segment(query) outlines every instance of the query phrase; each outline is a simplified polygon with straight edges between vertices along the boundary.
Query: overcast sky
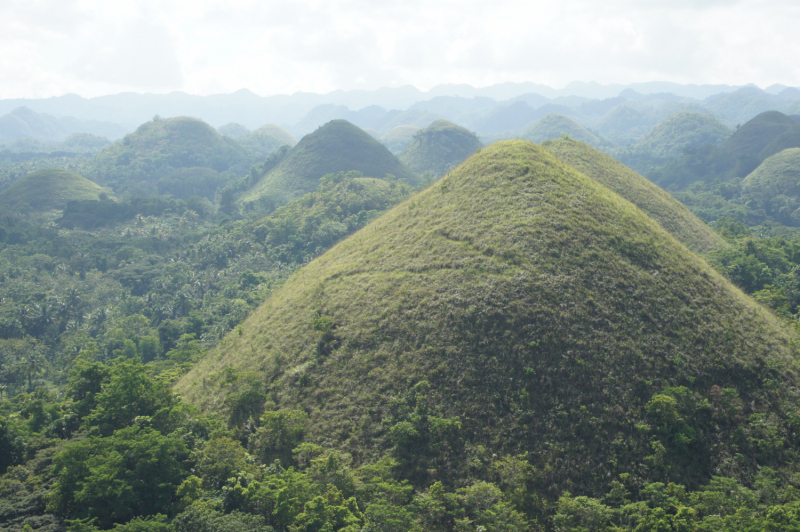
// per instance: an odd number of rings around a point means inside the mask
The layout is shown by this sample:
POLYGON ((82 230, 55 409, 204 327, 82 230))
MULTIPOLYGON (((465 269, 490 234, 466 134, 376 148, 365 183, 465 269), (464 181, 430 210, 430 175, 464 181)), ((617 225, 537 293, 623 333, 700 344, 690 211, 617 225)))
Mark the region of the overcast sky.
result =
POLYGON ((664 80, 682 83, 773 84, 800 85, 800 3, 795 0, 488 0, 478 1, 402 0, 113 0, 0 0, 0 98, 39 97, 75 93, 88 97, 127 91, 162 92, 180 90, 195 94, 229 93, 245 87, 261 95, 412 85, 424 90, 441 83, 466 83, 479 87, 507 81, 530 81, 560 87, 573 80, 621 83, 664 80))

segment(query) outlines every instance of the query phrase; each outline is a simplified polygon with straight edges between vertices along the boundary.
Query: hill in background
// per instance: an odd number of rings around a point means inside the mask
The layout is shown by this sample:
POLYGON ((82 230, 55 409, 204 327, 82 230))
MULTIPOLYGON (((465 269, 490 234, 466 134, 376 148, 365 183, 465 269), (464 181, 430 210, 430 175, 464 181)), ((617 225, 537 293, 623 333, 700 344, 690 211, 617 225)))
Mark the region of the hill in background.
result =
POLYGON ((421 178, 402 163, 382 144, 364 131, 344 120, 333 120, 305 137, 274 167, 267 171, 241 199, 243 203, 261 203, 277 206, 316 189, 322 176, 333 173, 354 171, 361 172, 364 176, 383 178, 390 174, 411 185, 420 184, 421 178))
POLYGON ((71 135, 77 133, 81 133, 113 139, 118 139, 132 129, 120 124, 95 120, 83 121, 70 117, 57 118, 48 114, 35 112, 27 107, 19 107, 0 117, 0 143, 10 143, 22 138, 27 138, 45 142, 61 142, 71 135))
POLYGON ((254 131, 239 136, 236 140, 240 145, 249 150, 259 158, 265 158, 276 152, 280 147, 285 146, 293 147, 298 143, 297 139, 285 130, 273 124, 268 124, 258 128, 254 131))
POLYGON ((274 408, 293 408, 308 412, 307 442, 341 448, 359 465, 389 454, 397 463, 397 474, 422 489, 439 480, 458 487, 463 479, 490 478, 483 457, 525 454, 532 466, 529 490, 556 497, 565 489, 574 494, 604 493, 611 479, 630 473, 637 483, 676 481, 693 487, 715 475, 749 479, 765 464, 780 469, 797 459, 797 442, 782 439, 781 453, 759 454, 764 437, 773 443, 792 431, 797 401, 797 363, 790 344, 794 336, 777 318, 729 284, 634 205, 529 142, 507 140, 488 147, 443 178, 439 185, 422 191, 304 267, 177 384, 184 397, 209 410, 223 409, 251 390, 263 390, 274 408))
POLYGON ((535 143, 539 143, 566 135, 570 137, 593 146, 598 147, 606 144, 601 139, 573 120, 566 116, 558 114, 549 114, 522 133, 521 138, 535 143))
POLYGON ((161 177, 166 177, 181 168, 204 167, 219 172, 229 171, 240 174, 246 173, 253 161, 252 156, 233 139, 222 136, 206 123, 196 119, 185 117, 167 119, 156 119, 142 125, 133 133, 97 154, 89 166, 88 173, 99 183, 111 185, 115 190, 148 193, 155 192, 155 184, 161 177))
POLYGON ((438 120, 426 128, 416 133, 410 143, 398 157, 406 165, 420 175, 429 174, 434 178, 440 177, 472 155, 479 149, 484 146, 475 134, 464 128, 445 120, 438 120))
POLYGON ((742 181, 742 192, 746 199, 754 200, 756 207, 763 210, 764 214, 771 217, 783 225, 796 226, 800 225, 800 148, 790 148, 768 158, 755 170, 742 181))
POLYGON ((241 124, 233 122, 231 122, 217 128, 217 130, 220 134, 234 138, 238 138, 242 136, 246 135, 251 132, 248 128, 241 124))
POLYGON ((413 125, 402 125, 394 127, 383 135, 379 139, 393 154, 398 154, 404 150, 412 140, 415 134, 423 129, 413 125))
POLYGON ((7 189, 0 193, 0 209, 7 210, 14 210, 22 207, 26 204, 35 210, 41 212, 63 209, 69 201, 80 200, 98 200, 106 195, 108 191, 95 183, 77 174, 61 169, 44 169, 29 174, 13 184, 7 189))
POLYGON ((634 145, 635 150, 645 151, 657 158, 676 158, 680 156, 686 147, 695 148, 705 144, 718 145, 730 137, 733 131, 718 120, 712 116, 694 111, 683 111, 669 116, 634 145))
POLYGON ((677 239, 696 252, 707 253, 727 246, 726 242, 710 227, 669 194, 642 176, 611 157, 578 140, 561 138, 544 142, 541 146, 562 161, 588 176, 637 206, 677 239))

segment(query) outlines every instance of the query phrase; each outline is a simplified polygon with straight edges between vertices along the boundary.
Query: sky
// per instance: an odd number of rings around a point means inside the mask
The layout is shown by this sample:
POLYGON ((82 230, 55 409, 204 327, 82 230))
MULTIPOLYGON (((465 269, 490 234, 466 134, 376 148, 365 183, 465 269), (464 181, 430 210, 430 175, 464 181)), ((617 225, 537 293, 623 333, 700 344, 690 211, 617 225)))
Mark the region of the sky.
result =
POLYGON ((505 82, 535 82, 559 88, 572 81, 595 81, 603 84, 654 81, 706 84, 800 85, 800 3, 795 0, 481 0, 113 0, 0 0, 0 98, 38 98, 74 93, 87 97, 131 91, 164 93, 177 90, 202 95, 233 92, 246 87, 260 96, 414 85, 423 90, 445 83, 464 83, 479 87, 505 82))

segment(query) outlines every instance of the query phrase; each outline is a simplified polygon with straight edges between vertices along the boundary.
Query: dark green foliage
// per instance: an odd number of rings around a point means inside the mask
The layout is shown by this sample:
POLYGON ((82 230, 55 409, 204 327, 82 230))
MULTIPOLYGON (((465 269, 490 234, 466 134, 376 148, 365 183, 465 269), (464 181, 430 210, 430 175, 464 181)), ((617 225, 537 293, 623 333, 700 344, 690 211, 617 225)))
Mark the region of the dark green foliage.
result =
POLYGON ((368 177, 383 178, 390 174, 409 185, 417 185, 421 181, 419 177, 402 163, 378 141, 357 127, 344 120, 333 120, 305 137, 273 168, 261 175, 257 183, 240 200, 245 203, 270 202, 277 206, 316 189, 324 175, 334 173, 356 171, 368 177))
POLYGON ((169 389, 152 381, 145 373, 141 364, 134 361, 118 359, 110 367, 108 380, 103 383, 102 391, 94 396, 96 406, 93 413, 86 418, 89 424, 100 428, 102 433, 109 434, 115 430, 128 426, 133 423, 135 419, 141 416, 152 416, 159 410, 170 406, 172 402, 172 397, 169 389))
POLYGON ((227 177, 210 168, 194 167, 190 168, 182 168, 159 180, 157 184, 158 193, 171 195, 179 199, 187 200, 193 196, 204 197, 213 200, 217 189, 224 187, 228 181, 227 177))
POLYGON ((606 488, 608 474, 630 473, 646 483, 666 478, 695 487, 721 472, 746 482, 764 465, 790 470, 799 449, 793 439, 796 368, 792 333, 779 319, 739 292, 635 206, 531 143, 514 141, 489 145, 434 186, 411 198, 303 268, 178 382, 178 388, 195 404, 224 413, 225 398, 238 388, 218 377, 228 369, 260 374, 274 407, 305 411, 309 415, 308 442, 348 451, 359 464, 375 460, 394 447, 401 462, 400 478, 465 485, 469 480, 491 481, 479 458, 486 448, 501 456, 527 453, 536 472, 532 485, 544 497, 565 491, 592 495, 606 488), (734 389, 743 406, 730 423, 698 424, 694 413, 677 411, 698 434, 699 454, 688 461, 651 427, 646 406, 656 394, 683 387, 699 405, 714 387, 734 389), (328 315, 335 326, 327 354, 320 356, 314 318, 328 315), (416 383, 429 382, 427 426, 408 397, 416 383), (770 451, 773 432, 785 443, 781 450, 770 451), (417 436, 443 427, 443 439, 417 436), (430 464, 422 477, 413 457, 430 464), (448 422, 434 428, 434 419, 448 422))
POLYGON ((173 522, 176 532, 271 532, 272 528, 267 526, 263 517, 238 511, 227 514, 217 510, 211 505, 205 502, 200 502, 191 506, 177 516, 173 522))
POLYGON ((68 444, 53 460, 53 475, 58 479, 53 488, 48 507, 60 514, 73 518, 95 518, 99 527, 106 528, 113 523, 125 522, 137 515, 147 516, 166 511, 173 500, 175 488, 186 475, 180 463, 189 453, 183 440, 162 436, 158 431, 132 426, 115 432, 111 437, 104 438, 93 436, 68 444))
POLYGON ((307 428, 307 414, 301 411, 285 409, 265 412, 261 417, 259 429, 249 439, 250 451, 260 459, 262 463, 270 464, 275 460, 280 460, 281 464, 288 465, 292 463, 293 450, 303 441, 307 428))
POLYGON ((432 178, 438 178, 442 176, 479 150, 483 145, 476 135, 468 130, 445 120, 438 120, 426 128, 417 132, 413 139, 398 157, 404 163, 419 175, 429 174, 432 178))

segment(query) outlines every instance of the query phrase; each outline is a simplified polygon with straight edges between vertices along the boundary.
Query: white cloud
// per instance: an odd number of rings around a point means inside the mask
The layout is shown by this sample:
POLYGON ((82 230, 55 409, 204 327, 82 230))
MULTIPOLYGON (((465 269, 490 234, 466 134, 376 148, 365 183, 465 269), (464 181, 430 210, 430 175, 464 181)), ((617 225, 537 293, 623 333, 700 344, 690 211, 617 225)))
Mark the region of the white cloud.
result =
POLYGON ((507 81, 532 81, 560 87, 573 80, 613 83, 660 80, 688 83, 743 83, 800 85, 800 67, 794 60, 800 50, 800 6, 790 0, 619 0, 447 1, 301 0, 277 2, 254 0, 118 0, 112 3, 95 0, 9 0, 0 4, 0 97, 45 96, 74 92, 89 96, 126 90, 168 91, 178 89, 200 94, 234 91, 244 86, 260 94, 408 85, 426 88, 442 83, 490 84, 507 81))

